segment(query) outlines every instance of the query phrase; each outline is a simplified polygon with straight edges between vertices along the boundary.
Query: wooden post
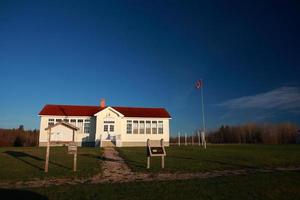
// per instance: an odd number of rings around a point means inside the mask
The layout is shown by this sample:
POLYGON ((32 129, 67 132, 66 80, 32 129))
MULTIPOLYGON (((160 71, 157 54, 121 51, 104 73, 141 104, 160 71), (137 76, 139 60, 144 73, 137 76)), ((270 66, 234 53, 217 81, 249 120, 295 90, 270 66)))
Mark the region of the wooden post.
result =
MULTIPOLYGON (((164 168, 164 156, 165 155, 161 156, 161 167, 164 168)), ((164 147, 164 142, 162 138, 161 141, 161 147, 164 147)))
POLYGON ((48 129, 48 133, 47 146, 46 155, 45 168, 44 170, 47 174, 48 170, 49 162, 50 146, 50 141, 51 133, 51 129, 52 128, 48 129))
POLYGON ((73 171, 76 172, 77 168, 77 151, 74 155, 74 160, 73 167, 73 171))
MULTIPOLYGON (((148 153, 147 158, 147 169, 151 168, 150 167, 150 155, 149 154, 151 153, 148 153)), ((149 139, 147 139, 147 151, 149 151, 149 139)))
POLYGON ((178 146, 180 146, 180 132, 178 132, 178 146))
MULTIPOLYGON (((73 171, 76 172, 77 168, 77 148, 76 151, 74 154, 73 167, 73 171)), ((75 131, 73 128, 73 133, 72 142, 75 143, 75 131)))
POLYGON ((201 145, 200 142, 200 132, 198 130, 198 145, 200 146, 201 145))
POLYGON ((185 146, 187 146, 187 134, 185 132, 185 146))

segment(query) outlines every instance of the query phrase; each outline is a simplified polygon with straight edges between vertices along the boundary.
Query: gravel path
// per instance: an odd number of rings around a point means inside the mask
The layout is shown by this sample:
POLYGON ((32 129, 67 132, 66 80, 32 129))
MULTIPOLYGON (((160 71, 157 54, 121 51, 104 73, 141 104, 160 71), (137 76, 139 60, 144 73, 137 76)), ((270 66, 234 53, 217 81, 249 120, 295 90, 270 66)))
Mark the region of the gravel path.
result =
POLYGON ((0 188, 27 188, 42 187, 46 187, 54 185, 60 185, 67 184, 71 185, 80 184, 88 184, 125 182, 142 181, 156 181, 179 180, 184 180, 196 178, 210 178, 224 176, 244 175, 248 174, 261 173, 267 173, 281 171, 300 171, 300 166, 290 167, 282 167, 266 169, 250 169, 228 170, 206 172, 188 173, 153 173, 133 172, 119 155, 119 154, 113 147, 109 147, 104 149, 104 158, 103 169, 102 173, 96 175, 92 177, 86 178, 78 178, 74 179, 68 178, 59 178, 42 180, 22 181, 11 183, 13 182, 0 182, 0 188))

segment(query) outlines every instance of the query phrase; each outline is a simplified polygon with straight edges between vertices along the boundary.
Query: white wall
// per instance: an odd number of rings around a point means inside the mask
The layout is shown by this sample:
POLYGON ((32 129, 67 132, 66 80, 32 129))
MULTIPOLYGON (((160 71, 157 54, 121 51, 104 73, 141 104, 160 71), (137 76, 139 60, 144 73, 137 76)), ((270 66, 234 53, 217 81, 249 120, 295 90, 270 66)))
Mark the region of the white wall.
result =
POLYGON ((107 138, 108 134, 107 132, 104 132, 104 121, 114 121, 115 129, 114 133, 116 134, 114 135, 120 136, 120 140, 123 142, 146 142, 148 138, 149 139, 154 140, 158 140, 162 139, 166 142, 169 142, 169 119, 167 118, 154 118, 132 117, 125 117, 120 113, 108 107, 108 108, 103 110, 96 114, 97 119, 96 120, 96 140, 99 141, 100 139, 100 135, 102 136, 102 140, 105 140, 107 138), (163 121, 163 134, 152 134, 152 128, 151 130, 151 134, 146 134, 146 132, 143 134, 137 133, 139 134, 127 134, 127 120, 148 121, 163 121))
MULTIPOLYGON (((122 120, 122 131, 123 129, 121 138, 122 142, 145 142, 148 140, 146 139, 154 140, 158 140, 162 139, 166 142, 169 142, 169 119, 163 118, 132 118, 124 117, 122 120), (135 121, 133 120, 142 121, 163 121, 163 134, 159 134, 158 132, 155 134, 152 133, 152 127, 151 130, 151 134, 146 134, 146 129, 145 132, 144 134, 137 133, 139 134, 135 134, 132 132, 131 134, 127 134, 127 120, 135 121)), ((146 128, 146 124, 145 127, 146 128)))
POLYGON ((107 108, 96 114, 96 141, 100 141, 100 135, 104 141, 108 136, 108 134, 115 135, 119 135, 122 133, 121 118, 122 116, 117 112, 112 109, 108 108, 107 108), (114 131, 112 134, 110 131, 106 132, 104 132, 104 121, 114 121, 114 131))
MULTIPOLYGON (((75 141, 78 142, 83 142, 81 141, 90 142, 94 142, 95 140, 95 129, 96 119, 95 117, 85 116, 69 116, 71 117, 63 116, 41 116, 40 125, 40 136, 39 141, 40 143, 44 143, 47 142, 47 131, 45 130, 48 126, 48 121, 49 119, 53 119, 55 120, 54 123, 56 123, 56 119, 69 119, 69 123, 70 123, 70 119, 76 119, 76 125, 74 126, 78 127, 77 119, 82 119, 83 121, 83 125, 85 119, 89 119, 91 120, 91 124, 90 133, 88 134, 84 133, 83 128, 79 131, 76 132, 76 136, 75 141)), ((68 135, 68 131, 65 130, 65 127, 63 126, 59 126, 54 128, 57 129, 54 131, 59 132, 61 132, 66 131, 66 135, 67 136, 60 137, 64 139, 65 139, 69 137, 68 135)), ((53 130, 50 131, 53 132, 53 130)))

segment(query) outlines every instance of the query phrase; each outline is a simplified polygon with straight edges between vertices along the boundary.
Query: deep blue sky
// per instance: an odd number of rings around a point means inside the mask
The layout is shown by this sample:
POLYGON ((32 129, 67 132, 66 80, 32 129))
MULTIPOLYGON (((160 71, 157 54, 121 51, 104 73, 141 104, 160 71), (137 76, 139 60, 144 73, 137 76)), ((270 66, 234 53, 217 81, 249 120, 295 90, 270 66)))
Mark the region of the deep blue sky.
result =
POLYGON ((166 107, 172 116, 171 126, 173 134, 177 132, 192 131, 201 125, 200 91, 194 90, 194 84, 197 79, 203 78, 207 124, 210 129, 217 127, 221 124, 236 124, 248 122, 275 122, 288 121, 300 123, 300 5, 295 1, 272 0, 268 1, 188 1, 71 1, 9 1, 0 0, 0 115, 0 127, 16 127, 22 123, 27 128, 39 128, 38 112, 46 104, 98 105, 101 97, 105 98, 108 105, 123 106, 166 107))

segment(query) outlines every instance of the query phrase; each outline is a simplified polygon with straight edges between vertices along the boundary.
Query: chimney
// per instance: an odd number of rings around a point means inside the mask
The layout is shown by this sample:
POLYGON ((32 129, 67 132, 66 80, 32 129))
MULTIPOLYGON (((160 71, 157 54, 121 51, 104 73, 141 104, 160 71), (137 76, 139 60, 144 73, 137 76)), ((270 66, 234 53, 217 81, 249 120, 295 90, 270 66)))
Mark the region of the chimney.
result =
POLYGON ((106 107, 105 103, 105 99, 104 98, 100 100, 100 106, 101 108, 105 108, 106 107))

